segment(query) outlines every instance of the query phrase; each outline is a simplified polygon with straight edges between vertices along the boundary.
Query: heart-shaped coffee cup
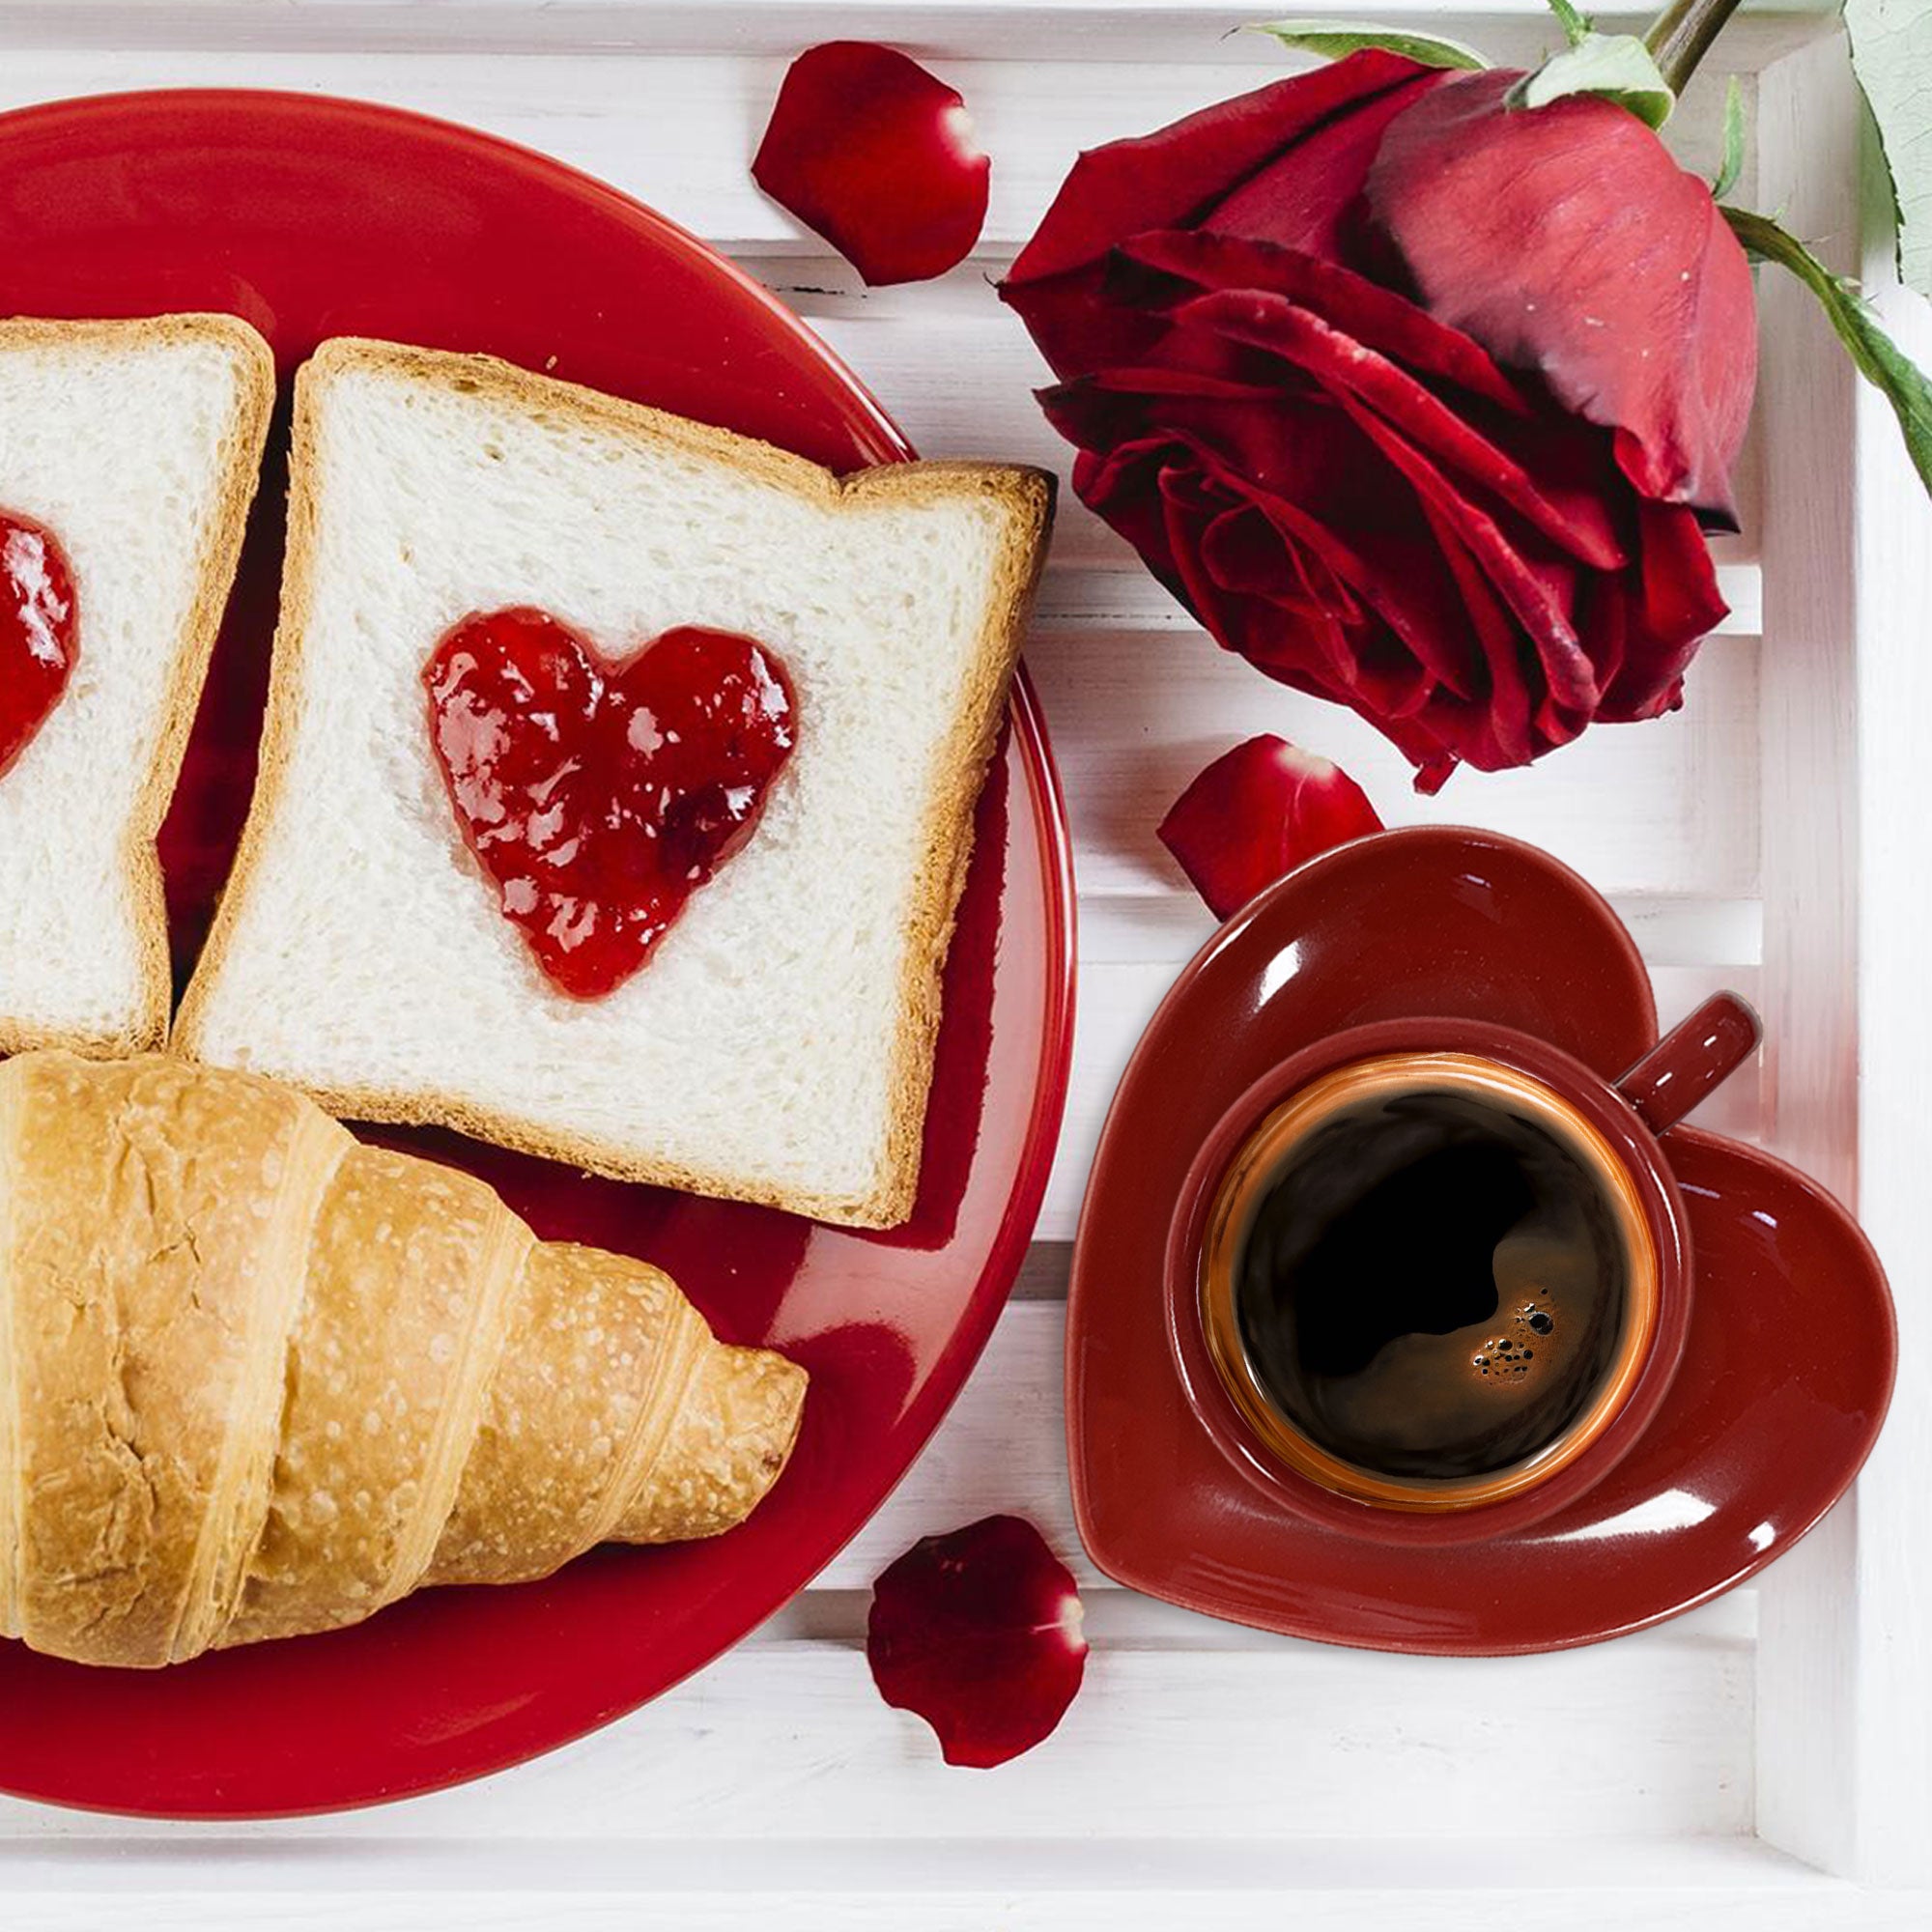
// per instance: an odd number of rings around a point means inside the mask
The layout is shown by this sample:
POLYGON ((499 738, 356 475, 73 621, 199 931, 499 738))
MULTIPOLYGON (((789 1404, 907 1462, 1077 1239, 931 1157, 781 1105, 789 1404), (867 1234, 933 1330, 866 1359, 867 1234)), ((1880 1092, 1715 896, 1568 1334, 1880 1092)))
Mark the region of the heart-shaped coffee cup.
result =
POLYGON ((1330 1528, 1386 1542, 1467 1543, 1518 1531, 1572 1503, 1614 1469, 1657 1413, 1682 1357, 1690 1311, 1690 1240, 1683 1201, 1659 1139, 1756 1049, 1760 1023, 1742 999, 1720 992, 1682 1022, 1612 1085, 1550 1043, 1509 1029, 1448 1017, 1397 1019, 1343 1031, 1270 1068, 1227 1110, 1194 1158, 1171 1221, 1164 1271, 1167 1325, 1183 1387, 1221 1453, 1282 1505, 1330 1528), (1590 1295, 1504 1306, 1503 1283, 1472 1329, 1454 1318, 1374 1331, 1378 1298, 1411 1311, 1436 1293, 1434 1242, 1449 1255, 1476 1242, 1494 1280, 1504 1244, 1472 1224, 1484 1204, 1452 1190, 1420 1220, 1393 1180, 1503 1137, 1560 1179, 1563 1226, 1588 1230, 1590 1295), (1362 1366, 1377 1367, 1391 1438, 1405 1445, 1373 1463, 1335 1428, 1338 1383, 1310 1374, 1296 1384, 1282 1365, 1308 1359, 1313 1326, 1334 1311, 1337 1281, 1372 1313, 1362 1366), (1329 1231, 1309 1219, 1318 1185, 1324 1214, 1372 1230, 1362 1275, 1321 1275, 1309 1261, 1329 1231), (1440 1413, 1465 1426, 1455 1469, 1438 1468, 1408 1438, 1440 1413), (1368 1275, 1390 1253, 1391 1220, 1404 1256, 1432 1271, 1420 1288, 1368 1275), (1276 1278, 1283 1255, 1296 1256, 1293 1294, 1327 1296, 1303 1307, 1276 1278), (1291 1310, 1279 1334, 1264 1325, 1274 1307, 1291 1310), (1320 1179, 1284 1192, 1285 1178, 1319 1173, 1320 1179))

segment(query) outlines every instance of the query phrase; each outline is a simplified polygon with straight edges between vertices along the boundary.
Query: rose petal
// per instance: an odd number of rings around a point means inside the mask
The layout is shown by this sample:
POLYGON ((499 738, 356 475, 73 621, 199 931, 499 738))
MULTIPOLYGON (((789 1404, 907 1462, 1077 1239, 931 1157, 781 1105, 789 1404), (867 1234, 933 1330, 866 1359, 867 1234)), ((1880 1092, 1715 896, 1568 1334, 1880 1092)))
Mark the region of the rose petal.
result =
POLYGON ((977 244, 987 210, 990 160, 977 146, 961 96, 900 51, 867 43, 833 42, 810 48, 797 58, 787 71, 751 172, 762 190, 838 248, 872 286, 931 278, 957 265, 977 244))
POLYGON ((1076 1581, 1031 1522, 997 1514, 948 1534, 924 1538, 888 1567, 875 1582, 867 1634, 867 1657, 875 1682, 887 1704, 914 1712, 933 1727, 948 1764, 994 1767, 1034 1747, 1054 1731, 1081 1685, 1088 1652, 1076 1581))
POLYGON ((1373 447, 1339 411, 1287 417, 1247 408, 1224 425, 1212 450, 1200 433, 1180 425, 1087 451, 1087 431, 1098 434, 1110 410, 1118 419, 1137 399, 1109 393, 1101 384, 1136 372, 1111 372, 1041 393, 1050 421, 1082 449, 1072 471, 1075 493, 1134 546, 1149 567, 1222 644, 1292 688, 1351 705, 1418 762, 1448 771, 1433 740, 1424 742, 1402 723, 1427 700, 1431 679, 1463 692, 1469 622, 1455 580, 1412 494, 1391 483, 1373 447), (1253 504, 1278 531, 1282 553, 1272 587, 1255 558, 1233 576, 1217 569, 1208 540, 1215 524, 1242 504, 1253 504), (1312 562, 1345 593, 1315 612, 1304 596, 1312 562), (1286 475, 1287 465, 1321 449, 1329 452, 1298 480, 1286 475), (1281 477, 1281 488, 1264 489, 1252 479, 1258 468, 1281 477), (1286 444, 1267 449, 1269 433, 1286 444))
POLYGON ((1756 372, 1756 330, 1750 268, 1703 182, 1682 170, 1650 129, 1623 106, 1590 96, 1570 96, 1538 110, 1507 110, 1502 99, 1518 76, 1500 71, 1459 76, 1417 101, 1390 127, 1368 177, 1368 206, 1413 276, 1421 301, 1439 322, 1466 331, 1504 365, 1538 369, 1563 405, 1617 432, 1616 460, 1642 495, 1697 507, 1713 522, 1736 527, 1728 474, 1742 445, 1756 372))
POLYGON ((1565 704, 1593 709, 1600 697, 1594 668, 1566 614, 1560 584, 1513 546, 1499 523, 1445 477, 1425 451, 1346 394, 1342 406, 1410 484, 1433 523, 1455 533, 1512 611, 1538 658, 1549 688, 1565 704))
POLYGON ((1514 415, 1527 414, 1528 405, 1492 359, 1467 336, 1447 327, 1406 298, 1344 267, 1266 241, 1188 230, 1162 230, 1130 237, 1118 251, 1108 290, 1125 299, 1129 292, 1126 272, 1136 264, 1205 291, 1251 291, 1278 295, 1311 311, 1337 329, 1425 377, 1438 377, 1481 396, 1514 415))
MULTIPOLYGON (((1082 154, 998 293, 1018 312, 1046 359, 1063 381, 1127 356, 1158 331, 1158 326, 1100 298, 1106 258, 1115 245, 1145 230, 1195 225, 1250 178, 1329 122, 1395 91, 1405 99, 1439 84, 1446 75, 1400 57, 1371 49, 1204 109, 1147 136, 1121 140, 1082 154)), ((1329 197, 1338 213, 1353 196, 1329 197)))
POLYGON ((1435 697, 1425 707, 1421 722, 1445 755, 1439 755, 1416 776, 1416 789, 1430 794, 1439 789, 1460 759, 1481 770, 1509 769, 1531 762, 1539 750, 1530 732, 1531 699, 1520 659, 1520 630, 1481 564, 1470 553, 1454 522, 1441 514, 1426 497, 1419 499, 1435 529, 1441 556, 1455 578, 1469 634, 1480 650, 1484 683, 1467 701, 1435 697))
POLYGON ((1318 314, 1273 294, 1230 290, 1197 297, 1179 312, 1180 318, 1293 362, 1331 394, 1350 392, 1380 416, 1398 425, 1435 459, 1454 467, 1465 481, 1498 497, 1552 543, 1575 551, 1579 559, 1600 568, 1614 568, 1625 561, 1602 503, 1559 505, 1545 496, 1536 479, 1406 371, 1325 322, 1318 314))
POLYGON ((1293 151, 1279 156, 1239 183, 1203 217, 1216 233, 1269 241, 1330 260, 1342 260, 1361 224, 1359 205, 1368 175, 1387 128, 1421 98, 1449 79, 1449 71, 1425 68, 1374 99, 1361 101, 1320 127, 1309 128, 1293 151))
POLYGON ((1728 615, 1703 536, 1691 512, 1682 506, 1642 501, 1638 506, 1640 545, 1639 621, 1627 639, 1628 658, 1606 681, 1600 716, 1607 721, 1638 721, 1677 708, 1682 699, 1682 678, 1701 640, 1728 615))
POLYGON ((1245 741, 1208 766, 1172 807, 1157 833, 1215 915, 1224 920, 1287 872, 1324 850, 1382 829, 1382 823, 1359 786, 1337 766, 1268 733, 1245 741))

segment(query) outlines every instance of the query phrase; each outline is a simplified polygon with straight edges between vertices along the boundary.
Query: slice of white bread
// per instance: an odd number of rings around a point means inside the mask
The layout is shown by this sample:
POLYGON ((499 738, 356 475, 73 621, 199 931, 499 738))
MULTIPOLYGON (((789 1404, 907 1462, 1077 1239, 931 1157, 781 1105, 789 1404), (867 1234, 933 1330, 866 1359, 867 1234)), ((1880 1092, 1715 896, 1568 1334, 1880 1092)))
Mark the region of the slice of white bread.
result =
POLYGON ((436 1122, 618 1177, 780 1206, 831 1221, 888 1228, 911 1214, 939 1014, 940 972, 970 851, 973 808, 996 738, 1051 515, 1052 480, 1036 469, 950 464, 890 466, 846 479, 767 445, 477 357, 342 338, 326 344, 298 377, 289 553, 260 782, 234 875, 176 1027, 178 1051, 289 1080, 352 1118, 436 1122), (681 623, 745 633, 779 653, 796 692, 797 745, 749 842, 704 885, 637 975, 599 1001, 575 1001, 551 986, 465 843, 431 747, 421 671, 441 637, 469 612, 540 605, 614 661, 681 623))
POLYGON ((172 988, 161 875, 154 841, 167 809, 237 561, 275 393, 272 355, 256 330, 229 315, 177 315, 129 322, 0 321, 0 508, 41 524, 56 537, 71 567, 77 622, 75 662, 59 700, 0 782, 0 1052, 54 1044, 88 1053, 118 1053, 160 1045, 166 1034, 172 988))

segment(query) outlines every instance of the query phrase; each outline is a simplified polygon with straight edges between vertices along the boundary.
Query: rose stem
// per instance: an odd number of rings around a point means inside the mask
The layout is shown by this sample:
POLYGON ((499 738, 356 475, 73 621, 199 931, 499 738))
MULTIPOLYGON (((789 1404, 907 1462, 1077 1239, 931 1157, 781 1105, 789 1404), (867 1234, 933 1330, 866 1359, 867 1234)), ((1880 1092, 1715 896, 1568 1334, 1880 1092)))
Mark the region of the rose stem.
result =
POLYGON ((1741 0, 1671 0, 1647 32, 1645 41, 1672 93, 1680 93, 1741 0))

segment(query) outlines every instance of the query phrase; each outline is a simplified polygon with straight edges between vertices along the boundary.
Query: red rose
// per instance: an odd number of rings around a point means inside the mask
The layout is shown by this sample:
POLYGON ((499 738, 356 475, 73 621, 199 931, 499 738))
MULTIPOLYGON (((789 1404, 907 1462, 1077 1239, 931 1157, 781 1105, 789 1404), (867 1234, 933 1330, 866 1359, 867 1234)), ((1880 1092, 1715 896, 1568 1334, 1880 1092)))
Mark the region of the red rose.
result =
POLYGON ((1153 135, 1083 155, 1003 288, 1061 381, 1040 395, 1050 420, 1078 449, 1073 485, 1220 641, 1287 685, 1350 705, 1418 766, 1417 786, 1434 791, 1461 761, 1488 770, 1521 765, 1603 721, 1644 719, 1675 707, 1694 645, 1724 614, 1702 531, 1735 526, 1727 476, 1742 440, 1756 370, 1748 264, 1702 183, 1681 171, 1648 128, 1618 104, 1579 95, 1532 110, 1503 105, 1515 73, 1443 71, 1373 50, 1212 107, 1153 135))

